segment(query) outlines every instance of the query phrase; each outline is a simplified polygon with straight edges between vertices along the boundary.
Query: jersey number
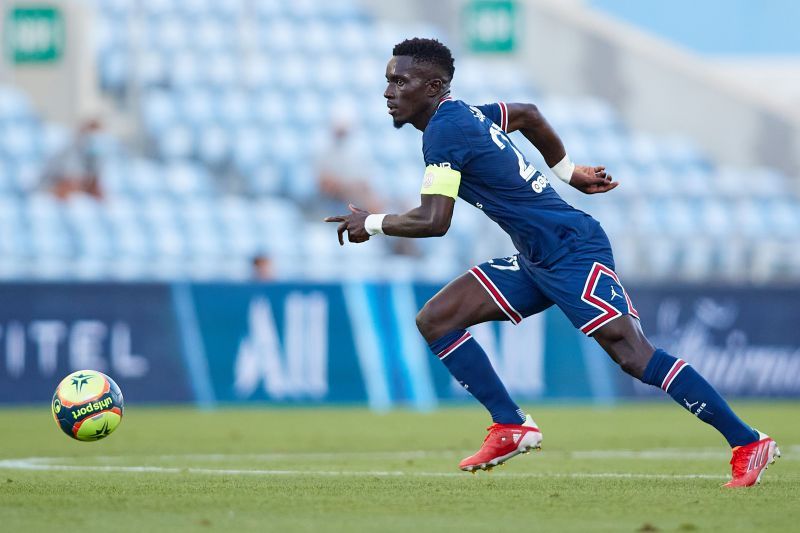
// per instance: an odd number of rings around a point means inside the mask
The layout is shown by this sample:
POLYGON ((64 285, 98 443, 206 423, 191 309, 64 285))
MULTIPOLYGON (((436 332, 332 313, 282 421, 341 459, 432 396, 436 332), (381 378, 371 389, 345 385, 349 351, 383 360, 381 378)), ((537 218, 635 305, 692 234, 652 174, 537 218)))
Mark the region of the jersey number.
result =
MULTIPOLYGON (((510 141, 507 136, 500 127, 493 123, 490 125, 490 132, 493 142, 502 150, 510 147, 516 155, 518 160, 520 176, 527 182, 531 180, 532 176, 537 172, 533 165, 526 162, 523 155, 510 141)), ((540 179, 537 179, 532 185, 535 192, 539 193, 546 185, 546 180, 544 184, 540 183, 540 179)))

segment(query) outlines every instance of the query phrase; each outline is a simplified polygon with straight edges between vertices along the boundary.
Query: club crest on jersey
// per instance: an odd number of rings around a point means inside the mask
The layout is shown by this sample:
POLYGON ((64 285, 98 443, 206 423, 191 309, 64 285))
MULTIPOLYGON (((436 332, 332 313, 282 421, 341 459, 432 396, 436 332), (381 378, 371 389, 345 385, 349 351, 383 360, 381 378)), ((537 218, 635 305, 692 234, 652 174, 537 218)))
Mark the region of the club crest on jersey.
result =
MULTIPOLYGON (((422 186, 424 188, 429 188, 432 186, 435 179, 435 174, 433 169, 428 169, 424 175, 422 186)), ((430 166, 451 170, 451 164, 447 162, 429 165, 430 166)))

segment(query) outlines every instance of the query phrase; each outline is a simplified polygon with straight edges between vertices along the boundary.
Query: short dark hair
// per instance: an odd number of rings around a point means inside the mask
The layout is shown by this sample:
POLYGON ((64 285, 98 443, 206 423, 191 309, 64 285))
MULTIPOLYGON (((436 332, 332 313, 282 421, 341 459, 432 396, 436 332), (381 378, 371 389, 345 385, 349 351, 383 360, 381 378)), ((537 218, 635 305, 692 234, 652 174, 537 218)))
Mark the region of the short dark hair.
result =
POLYGON ((449 48, 436 39, 422 38, 407 39, 394 46, 393 51, 394 56, 411 56, 415 62, 425 63, 429 63, 442 70, 446 77, 446 81, 451 81, 453 77, 455 69, 453 56, 449 48))

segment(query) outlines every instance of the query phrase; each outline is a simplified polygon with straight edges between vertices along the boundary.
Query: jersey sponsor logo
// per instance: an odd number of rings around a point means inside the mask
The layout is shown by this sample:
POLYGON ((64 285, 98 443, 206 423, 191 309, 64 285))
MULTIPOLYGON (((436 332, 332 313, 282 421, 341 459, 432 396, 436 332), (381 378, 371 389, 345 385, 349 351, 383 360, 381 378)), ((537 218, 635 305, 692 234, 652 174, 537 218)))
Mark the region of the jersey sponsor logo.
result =
POLYGON ((621 296, 617 293, 614 285, 612 285, 610 286, 611 292, 610 300, 612 300, 615 298, 621 298, 621 296))
POLYGON ((546 188, 549 183, 548 179, 544 175, 540 174, 537 178, 531 182, 531 187, 537 194, 542 192, 546 188))

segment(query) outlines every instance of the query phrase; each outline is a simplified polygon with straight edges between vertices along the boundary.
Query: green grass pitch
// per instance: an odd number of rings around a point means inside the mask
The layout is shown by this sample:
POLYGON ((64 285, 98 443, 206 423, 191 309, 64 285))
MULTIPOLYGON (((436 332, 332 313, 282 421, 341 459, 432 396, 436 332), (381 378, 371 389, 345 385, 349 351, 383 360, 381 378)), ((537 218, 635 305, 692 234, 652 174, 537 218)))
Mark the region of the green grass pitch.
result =
POLYGON ((520 456, 490 473, 466 474, 457 470, 457 462, 480 445, 488 419, 480 407, 442 409, 430 414, 398 412, 382 415, 359 409, 245 409, 202 412, 187 408, 130 407, 118 431, 100 443, 81 443, 63 436, 50 417, 48 407, 0 410, 3 435, 0 450, 0 531, 85 531, 98 528, 115 531, 237 531, 380 532, 603 531, 798 531, 800 524, 800 403, 737 403, 739 414, 776 438, 784 455, 765 475, 759 487, 735 491, 719 488, 729 473, 729 453, 721 436, 677 407, 667 403, 612 406, 607 408, 527 406, 544 431, 543 451, 520 456))

